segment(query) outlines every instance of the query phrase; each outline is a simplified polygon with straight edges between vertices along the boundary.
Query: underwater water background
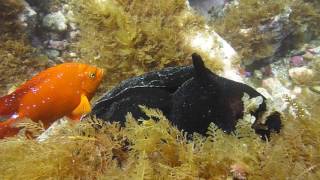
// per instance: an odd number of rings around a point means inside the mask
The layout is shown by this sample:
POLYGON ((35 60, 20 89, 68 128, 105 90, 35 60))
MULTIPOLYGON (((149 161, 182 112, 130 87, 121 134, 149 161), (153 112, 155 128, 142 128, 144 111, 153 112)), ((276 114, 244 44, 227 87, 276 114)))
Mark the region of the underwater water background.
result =
MULTIPOLYGON (((235 132, 225 134, 217 124, 211 123, 204 133, 187 133, 165 116, 165 112, 143 106, 144 121, 128 114, 123 125, 116 122, 109 123, 94 117, 86 117, 79 123, 70 122, 66 117, 61 119, 48 131, 43 124, 28 120, 19 123, 20 131, 17 136, 0 139, 0 179, 193 179, 320 179, 320 137, 319 107, 320 103, 320 42, 319 38, 320 4, 319 0, 188 0, 45 0, 0 0, 0 95, 3 96, 14 91, 30 78, 50 67, 69 62, 89 64, 104 69, 104 75, 99 87, 89 104, 95 105, 98 99, 118 85, 123 80, 170 67, 192 65, 191 54, 198 53, 203 59, 207 68, 218 75, 250 86, 266 98, 267 113, 276 111, 281 114, 281 132, 272 132, 268 140, 262 140, 252 127, 253 122, 265 123, 267 115, 257 118, 252 114, 260 105, 258 98, 241 97, 241 105, 237 104, 230 110, 230 114, 243 109, 243 115, 237 123, 235 132)), ((58 87, 57 93, 67 92, 67 87, 58 87)), ((7 117, 0 113, 1 124, 7 117)), ((227 97, 229 91, 224 90, 227 97)))

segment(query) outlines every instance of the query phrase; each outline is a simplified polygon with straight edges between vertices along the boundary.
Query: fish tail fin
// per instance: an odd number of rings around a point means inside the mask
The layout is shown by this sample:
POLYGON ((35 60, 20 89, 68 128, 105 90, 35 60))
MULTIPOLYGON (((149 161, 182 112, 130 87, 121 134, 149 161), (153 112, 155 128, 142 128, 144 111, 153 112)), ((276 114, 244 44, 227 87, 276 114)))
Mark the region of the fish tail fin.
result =
POLYGON ((0 122, 0 139, 2 139, 6 137, 14 136, 15 135, 19 132, 19 128, 15 127, 14 126, 14 125, 16 121, 16 119, 9 119, 3 122, 0 122))

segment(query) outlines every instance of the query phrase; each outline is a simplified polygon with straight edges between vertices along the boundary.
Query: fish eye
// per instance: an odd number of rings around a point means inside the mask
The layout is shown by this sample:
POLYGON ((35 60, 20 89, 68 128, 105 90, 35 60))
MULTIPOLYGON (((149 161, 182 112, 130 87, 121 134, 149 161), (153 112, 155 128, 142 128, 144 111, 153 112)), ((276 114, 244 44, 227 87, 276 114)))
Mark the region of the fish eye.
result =
POLYGON ((94 79, 96 77, 96 73, 90 72, 88 76, 89 76, 90 79, 94 79))

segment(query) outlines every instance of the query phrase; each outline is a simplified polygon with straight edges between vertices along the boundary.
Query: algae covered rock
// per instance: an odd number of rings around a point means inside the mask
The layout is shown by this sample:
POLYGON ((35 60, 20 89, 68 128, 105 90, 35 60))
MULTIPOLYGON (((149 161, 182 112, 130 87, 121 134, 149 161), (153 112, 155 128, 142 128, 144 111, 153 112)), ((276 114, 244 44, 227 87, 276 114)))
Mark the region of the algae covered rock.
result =
POLYGON ((204 16, 207 18, 211 17, 212 16, 216 16, 220 17, 223 12, 224 5, 225 5, 227 1, 223 0, 201 0, 203 1, 195 0, 188 0, 191 7, 192 7, 199 12, 204 16))
POLYGON ((316 25, 320 22, 319 11, 319 2, 315 1, 301 0, 276 1, 272 0, 240 0, 226 8, 224 17, 212 19, 212 23, 214 26, 216 31, 232 45, 239 53, 242 57, 242 64, 247 65, 251 65, 250 69, 256 69, 278 59, 277 57, 285 56, 288 51, 297 48, 311 39, 318 37, 319 31, 316 25))
MULTIPOLYGON (((24 14, 30 12, 28 10, 29 6, 25 1, 15 0, 5 0, 0 3, 0 59, 0 72, 2 75, 0 78, 0 93, 1 95, 5 94, 10 87, 11 86, 22 81, 27 78, 33 73, 38 70, 43 68, 47 62, 39 58, 34 57, 35 49, 32 48, 29 41, 28 34, 27 34, 32 27, 26 26, 26 23, 29 23, 27 19, 22 18, 24 14)), ((32 19, 33 16, 31 12, 30 18, 32 19)))
POLYGON ((49 58, 54 59, 56 59, 60 54, 61 53, 57 50, 53 49, 47 49, 49 50, 45 50, 47 51, 45 52, 49 58))
POLYGON ((289 71, 289 75, 295 83, 299 84, 303 84, 306 85, 312 83, 313 79, 314 79, 315 75, 314 71, 311 69, 306 68, 308 67, 294 67, 296 68, 291 68, 289 71))

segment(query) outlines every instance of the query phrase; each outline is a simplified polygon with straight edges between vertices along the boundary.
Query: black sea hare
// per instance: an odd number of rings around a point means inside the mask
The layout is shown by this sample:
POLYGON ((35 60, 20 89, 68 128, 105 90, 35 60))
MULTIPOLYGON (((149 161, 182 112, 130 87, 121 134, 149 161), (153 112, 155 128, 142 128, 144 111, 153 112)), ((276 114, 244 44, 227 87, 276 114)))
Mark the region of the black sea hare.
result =
MULTIPOLYGON (((147 73, 143 75, 126 80, 122 82, 112 90, 108 92, 99 99, 94 106, 90 114, 107 121, 119 121, 124 124, 126 114, 130 111, 135 118, 146 117, 139 107, 139 105, 144 105, 151 108, 158 108, 179 128, 191 133, 196 132, 203 134, 205 133, 210 123, 213 122, 220 128, 226 132, 230 132, 234 130, 238 119, 242 118, 243 114, 243 103, 241 99, 246 92, 251 98, 259 96, 263 97, 264 101, 253 114, 258 120, 266 110, 265 98, 259 93, 249 86, 218 76, 205 67, 203 60, 198 54, 192 54, 193 66, 185 66, 168 68, 158 71, 147 73)), ((257 120, 252 127, 260 134, 269 136, 271 130, 279 131, 281 126, 280 113, 274 113, 266 119, 266 123, 262 124, 257 120)))

